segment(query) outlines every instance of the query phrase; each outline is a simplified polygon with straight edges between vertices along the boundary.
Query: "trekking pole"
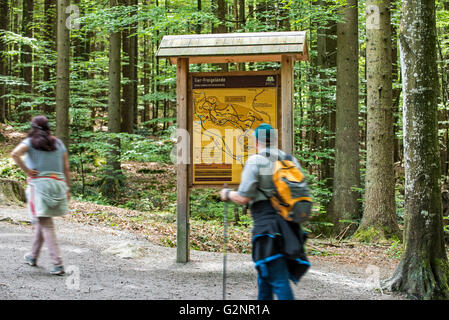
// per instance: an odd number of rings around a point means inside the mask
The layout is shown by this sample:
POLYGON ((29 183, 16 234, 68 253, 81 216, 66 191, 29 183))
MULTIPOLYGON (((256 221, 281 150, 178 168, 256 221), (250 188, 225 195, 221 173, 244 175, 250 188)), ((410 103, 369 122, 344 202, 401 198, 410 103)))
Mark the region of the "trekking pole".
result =
MULTIPOLYGON (((223 290, 222 294, 223 296, 223 300, 226 300, 226 253, 227 247, 226 249, 227 237, 227 223, 228 205, 228 201, 225 201, 224 204, 224 245, 223 264, 223 284, 222 288, 223 290)), ((225 183, 223 188, 227 188, 227 184, 225 183)))

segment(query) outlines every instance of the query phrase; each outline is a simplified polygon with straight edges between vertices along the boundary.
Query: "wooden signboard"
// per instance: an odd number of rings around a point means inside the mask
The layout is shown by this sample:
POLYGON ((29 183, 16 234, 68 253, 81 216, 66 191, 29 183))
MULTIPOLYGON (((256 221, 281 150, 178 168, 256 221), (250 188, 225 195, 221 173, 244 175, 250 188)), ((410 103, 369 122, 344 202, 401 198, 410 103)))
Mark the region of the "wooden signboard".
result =
POLYGON ((308 61, 306 32, 288 32, 182 35, 164 36, 157 52, 157 58, 169 58, 171 62, 177 64, 177 117, 178 137, 176 153, 177 165, 177 262, 184 263, 189 261, 190 205, 190 190, 194 187, 233 185, 239 185, 242 168, 246 160, 255 150, 252 133, 260 123, 268 123, 278 130, 280 148, 287 153, 294 153, 293 106, 293 68, 295 61, 308 61), (238 71, 230 73, 219 72, 209 73, 190 73, 189 65, 201 63, 235 63, 237 62, 280 62, 280 69, 273 71, 238 71))
POLYGON ((255 144, 253 135, 254 129, 263 123, 271 124, 274 128, 278 128, 278 114, 280 87, 280 75, 278 71, 268 72, 196 73, 190 74, 190 94, 192 150, 191 183, 195 185, 222 185, 226 183, 232 185, 239 185, 243 167, 248 157, 256 152, 255 144))

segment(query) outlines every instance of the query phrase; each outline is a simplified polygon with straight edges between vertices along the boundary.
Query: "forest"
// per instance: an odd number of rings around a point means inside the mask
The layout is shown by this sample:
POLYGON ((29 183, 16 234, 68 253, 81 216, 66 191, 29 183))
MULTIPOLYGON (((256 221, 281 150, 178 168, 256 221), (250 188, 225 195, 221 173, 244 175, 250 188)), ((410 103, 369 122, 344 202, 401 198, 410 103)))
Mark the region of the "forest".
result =
MULTIPOLYGON (((383 245, 396 252, 399 264, 388 284, 389 289, 407 292, 418 299, 449 299, 449 265, 446 248, 449 237, 449 32, 449 1, 441 0, 271 0, 99 0, 0 0, 0 181, 15 180, 24 185, 26 176, 9 157, 12 148, 26 136, 33 116, 44 114, 50 119, 53 132, 68 146, 73 179, 71 190, 73 215, 69 218, 80 222, 129 229, 141 233, 166 246, 176 246, 176 169, 171 156, 176 144, 176 65, 156 56, 162 37, 168 35, 295 31, 306 31, 309 60, 294 64, 294 152, 306 172, 314 202, 313 216, 304 226, 311 238, 340 243, 347 241, 383 245), (157 237, 153 228, 163 228, 157 237)), ((191 249, 220 252, 222 237, 223 205, 215 188, 194 188, 191 193, 191 249)), ((235 205, 229 214, 231 223, 229 251, 250 253, 251 216, 243 207, 235 205)), ((220 64, 190 64, 190 72, 279 70, 280 64, 274 61, 220 64)), ((321 247, 310 251, 318 255, 328 253, 321 247)))

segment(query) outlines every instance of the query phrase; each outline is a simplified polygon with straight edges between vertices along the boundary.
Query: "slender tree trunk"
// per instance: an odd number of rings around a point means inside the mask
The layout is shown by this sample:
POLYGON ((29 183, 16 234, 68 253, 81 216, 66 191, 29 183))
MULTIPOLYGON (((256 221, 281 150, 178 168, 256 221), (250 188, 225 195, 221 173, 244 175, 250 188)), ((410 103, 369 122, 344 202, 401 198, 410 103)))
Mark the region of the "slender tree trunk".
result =
MULTIPOLYGON (((337 59, 336 61, 337 44, 336 40, 337 28, 336 22, 331 20, 325 28, 318 27, 317 49, 318 53, 317 58, 318 64, 321 68, 320 76, 321 82, 321 87, 324 92, 321 95, 321 121, 323 129, 323 133, 321 136, 322 149, 334 149, 335 143, 333 136, 335 132, 335 111, 336 109, 335 100, 329 97, 334 96, 336 83, 333 76, 330 76, 331 69, 336 67, 337 59)), ((333 159, 324 158, 321 167, 320 180, 325 182, 325 186, 332 192, 333 178, 334 173, 333 171, 334 163, 333 159)), ((324 9, 328 9, 329 4, 328 1, 320 0, 319 5, 324 9)), ((330 213, 329 200, 325 199, 326 212, 330 213)))
MULTIPOLYGON (((0 18, 1 16, 0 25, 0 30, 8 30, 9 19, 8 18, 9 11, 8 0, 0 0, 0 18)), ((4 52, 7 51, 7 44, 0 37, 0 76, 7 76, 8 71, 7 62, 7 58, 4 52)), ((2 97, 6 92, 6 86, 0 82, 0 123, 4 123, 6 119, 7 99, 2 97)))
MULTIPOLYGON (((289 31, 291 30, 291 26, 289 18, 289 11, 288 7, 284 7, 286 6, 286 2, 280 2, 279 4, 279 0, 278 1, 279 10, 280 18, 280 24, 279 26, 281 31, 289 31)), ((321 3, 322 1, 323 0, 319 0, 318 3, 321 3)))
POLYGON ((442 210, 440 182, 441 174, 437 126, 437 108, 438 85, 437 74, 435 0, 403 0, 402 6, 401 31, 399 37, 403 87, 403 117, 405 181, 405 207, 404 252, 400 262, 392 278, 387 282, 387 286, 393 290, 402 291, 418 299, 449 299, 449 266, 443 238, 442 210))
MULTIPOLYGON (((120 109, 121 73, 121 33, 118 31, 111 33, 109 44, 109 83, 108 106, 108 133, 112 134, 121 132, 120 109)), ((111 197, 117 194, 120 182, 122 176, 121 172, 120 153, 120 138, 110 138, 109 142, 111 147, 111 151, 108 156, 107 161, 107 175, 102 186, 102 191, 105 196, 111 197)), ((110 0, 110 6, 113 7, 118 5, 118 0, 110 0)))
MULTIPOLYGON (((21 63, 23 64, 22 71, 22 77, 26 83, 23 89, 24 93, 28 96, 24 100, 25 103, 30 102, 32 93, 33 83, 33 70, 32 66, 33 58, 33 54, 31 46, 27 45, 23 45, 21 51, 21 63)), ((33 33, 32 26, 33 20, 34 0, 23 0, 23 13, 22 28, 24 37, 33 38, 33 33)), ((26 111, 31 109, 28 106, 21 108, 21 112, 23 112, 20 117, 21 121, 25 121, 31 117, 26 111)))
POLYGON ((239 14, 238 12, 239 20, 239 26, 240 28, 244 27, 246 23, 245 8, 245 0, 239 0, 239 14))
MULTIPOLYGON (((394 163, 399 162, 402 158, 402 145, 401 139, 398 139, 396 135, 400 130, 400 125, 399 121, 400 113, 400 102, 401 88, 395 88, 395 84, 399 84, 401 80, 399 74, 400 73, 398 61, 398 44, 397 29, 395 25, 391 23, 392 39, 392 83, 393 87, 392 91, 393 107, 393 124, 394 146, 394 163)), ((391 0, 392 8, 398 0, 391 0)))
MULTIPOLYGON (((84 32, 80 30, 78 30, 72 33, 73 53, 73 61, 80 61, 82 58, 84 51, 84 32)), ((81 6, 80 7, 81 0, 72 0, 74 5, 78 7, 80 10, 80 15, 82 16, 83 14, 81 6)))
MULTIPOLYGON (((144 91, 143 93, 145 97, 144 103, 143 122, 146 122, 150 120, 150 104, 148 100, 148 96, 150 93, 150 80, 149 78, 152 74, 150 68, 150 61, 152 61, 152 57, 153 53, 150 51, 152 47, 149 42, 149 37, 145 34, 143 38, 143 45, 144 55, 142 65, 143 63, 143 77, 142 79, 144 91), (151 60, 149 57, 149 50, 150 54, 151 60)), ((145 0, 143 3, 145 10, 146 10, 148 4, 148 0, 145 0)), ((144 20, 144 28, 148 28, 148 22, 144 20)))
MULTIPOLYGON (((334 232, 341 233, 349 224, 339 222, 343 220, 351 220, 360 217, 360 204, 358 200, 360 196, 359 187, 360 189, 359 153, 358 106, 358 7, 357 0, 348 0, 346 5, 342 9, 344 17, 344 22, 337 25, 337 97, 335 149, 336 149, 333 193, 332 204, 333 208, 331 213, 334 226, 334 232)), ((352 228, 350 228, 346 235, 351 235, 352 228)))
MULTIPOLYGON (((439 120, 444 121, 440 129, 445 132, 442 141, 443 145, 441 148, 441 157, 442 175, 444 179, 444 184, 446 188, 449 177, 449 125, 447 122, 449 119, 449 53, 443 51, 444 43, 449 42, 449 28, 442 28, 437 31, 437 37, 438 57, 441 81, 440 90, 441 90, 440 97, 440 102, 443 106, 442 110, 439 111, 439 120)), ((442 3, 444 10, 449 11, 449 1, 445 1, 442 3)))
MULTIPOLYGON (((14 55, 11 60, 9 71, 9 75, 13 76, 22 77, 22 69, 18 67, 20 59, 20 55, 14 55)), ((19 33, 21 32, 19 20, 19 14, 18 10, 11 10, 11 31, 15 33, 19 33)), ((19 99, 14 97, 10 104, 14 104, 14 109, 15 113, 20 112, 19 103, 19 99)), ((12 49, 16 52, 20 52, 20 45, 17 43, 12 43, 12 49)), ((14 7, 19 7, 22 0, 15 0, 13 6, 14 7)), ((22 90, 22 88, 18 86, 13 86, 12 90, 22 90)))
MULTIPOLYGON (((46 48, 48 53, 52 52, 56 52, 55 42, 56 34, 56 0, 45 0, 44 5, 45 24, 44 29, 44 38, 47 43, 46 48)), ((42 110, 45 114, 49 114, 54 111, 54 107, 53 103, 46 102, 55 100, 55 91, 49 88, 44 90, 44 94, 47 100, 43 105, 42 110)), ((55 76, 51 66, 48 59, 46 64, 44 64, 43 69, 43 81, 48 83, 51 79, 52 75, 55 76)))
MULTIPOLYGON (((133 105, 133 122, 132 133, 134 133, 134 129, 137 127, 138 123, 138 64, 139 48, 138 35, 137 37, 138 29, 138 24, 136 21, 131 27, 131 33, 134 35, 131 37, 131 41, 133 48, 133 68, 132 73, 133 105)), ((138 6, 138 0, 132 0, 133 5, 137 8, 138 6)), ((136 15, 136 13, 133 14, 136 15)))
MULTIPOLYGON (((195 29, 196 34, 201 34, 202 27, 201 22, 198 22, 196 25, 196 31, 195 29)), ((200 12, 202 11, 202 2, 201 0, 197 0, 197 11, 200 12)))
MULTIPOLYGON (((135 95, 134 87, 134 83, 135 77, 134 73, 135 69, 134 67, 135 63, 135 48, 134 39, 137 37, 130 35, 134 32, 133 28, 127 27, 122 33, 122 42, 123 50, 128 59, 128 63, 126 63, 122 67, 123 78, 127 79, 127 83, 123 85, 123 101, 121 105, 121 119, 122 117, 121 130, 122 132, 133 133, 134 123, 134 93, 135 95)), ((131 6, 133 4, 132 0, 121 0, 123 1, 122 5, 127 5, 131 6)))
MULTIPOLYGON (((228 31, 225 23, 227 8, 226 1, 224 0, 214 0, 215 10, 215 15, 219 22, 218 26, 212 28, 212 33, 227 33, 228 31)), ((219 64, 215 64, 222 70, 220 71, 227 72, 228 70, 228 64, 226 63, 221 63, 219 64)))
MULTIPOLYGON (((120 83, 121 75, 120 77, 121 57, 121 37, 120 32, 114 32, 110 34, 109 53, 109 83, 108 106, 108 132, 113 133, 120 133, 120 83)), ((117 0, 110 0, 111 7, 116 6, 117 4, 117 0)))
MULTIPOLYGON (((241 29, 245 29, 246 20, 245 13, 245 0, 239 0, 238 3, 238 8, 239 6, 238 13, 238 28, 241 29)), ((238 70, 243 71, 247 70, 246 69, 246 67, 245 63, 239 63, 238 66, 238 70)))
POLYGON ((367 154, 366 167, 364 213, 358 232, 372 230, 381 238, 400 237, 400 232, 397 222, 395 206, 395 183, 393 165, 394 148, 392 100, 392 76, 391 43, 390 0, 369 0, 365 3, 367 8, 366 35, 367 91, 367 154))
POLYGON ((66 24, 66 20, 68 16, 66 13, 66 9, 70 4, 70 0, 58 0, 57 3, 58 17, 57 40, 57 56, 56 79, 56 134, 64 143, 68 148, 69 142, 69 119, 70 97, 70 88, 69 81, 70 77, 69 73, 70 63, 70 31, 66 24))

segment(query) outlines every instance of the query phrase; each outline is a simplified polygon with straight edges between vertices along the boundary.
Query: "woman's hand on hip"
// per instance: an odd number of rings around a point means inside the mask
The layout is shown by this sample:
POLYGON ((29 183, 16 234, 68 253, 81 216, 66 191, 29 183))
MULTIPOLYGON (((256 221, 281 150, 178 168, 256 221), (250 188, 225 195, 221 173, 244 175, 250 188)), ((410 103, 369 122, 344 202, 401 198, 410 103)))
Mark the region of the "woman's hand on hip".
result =
POLYGON ((26 170, 25 171, 26 175, 29 177, 35 177, 39 172, 36 170, 28 169, 26 170))

